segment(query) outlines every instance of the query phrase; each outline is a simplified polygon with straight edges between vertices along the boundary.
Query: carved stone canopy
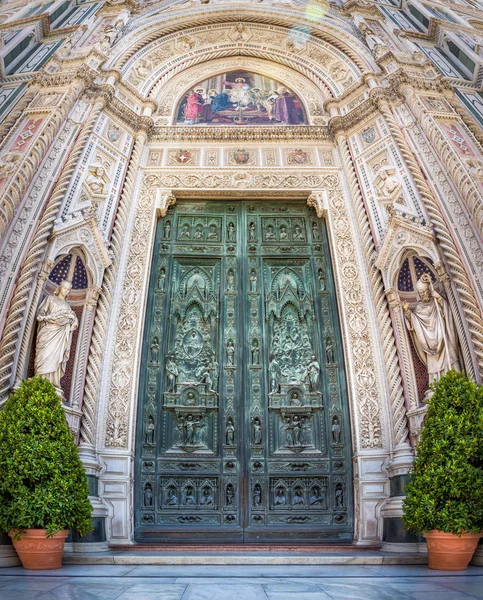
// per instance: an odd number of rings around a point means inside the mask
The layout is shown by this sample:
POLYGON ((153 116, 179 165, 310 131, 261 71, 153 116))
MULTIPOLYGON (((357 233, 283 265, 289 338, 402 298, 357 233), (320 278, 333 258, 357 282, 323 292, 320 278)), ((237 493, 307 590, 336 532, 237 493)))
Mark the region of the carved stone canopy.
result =
POLYGON ((103 239, 95 217, 95 211, 91 210, 75 212, 66 219, 56 221, 51 239, 52 240, 46 260, 54 261, 59 256, 68 254, 74 248, 81 248, 86 260, 86 267, 91 276, 92 285, 101 288, 104 270, 110 265, 111 261, 106 243, 103 239))
POLYGON ((423 256, 429 256, 435 264, 441 260, 437 248, 437 243, 432 228, 426 225, 422 220, 388 206, 389 220, 376 259, 376 265, 381 271, 386 288, 394 287, 401 264, 403 256, 411 249, 423 256))

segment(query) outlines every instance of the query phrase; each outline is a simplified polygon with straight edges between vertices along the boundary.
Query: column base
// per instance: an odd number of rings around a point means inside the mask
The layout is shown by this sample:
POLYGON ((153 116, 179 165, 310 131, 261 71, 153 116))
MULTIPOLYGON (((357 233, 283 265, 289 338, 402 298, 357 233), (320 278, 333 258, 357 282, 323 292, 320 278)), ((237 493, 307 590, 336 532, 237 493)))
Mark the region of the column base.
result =
POLYGON ((8 535, 0 535, 0 568, 7 567, 16 567, 22 565, 8 535))
POLYGON ((481 538, 479 544, 473 556, 473 558, 470 564, 474 566, 483 566, 483 538, 481 538))

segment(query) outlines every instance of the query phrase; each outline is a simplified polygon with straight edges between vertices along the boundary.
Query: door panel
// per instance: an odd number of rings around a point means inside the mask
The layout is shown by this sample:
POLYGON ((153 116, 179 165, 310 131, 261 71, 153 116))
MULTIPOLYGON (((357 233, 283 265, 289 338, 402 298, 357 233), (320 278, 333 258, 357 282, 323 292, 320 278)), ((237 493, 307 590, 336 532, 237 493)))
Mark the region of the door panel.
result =
POLYGON ((352 540, 352 518, 350 436, 340 336, 325 226, 306 205, 288 202, 179 202, 158 227, 147 311, 140 385, 136 469, 136 538, 140 541, 257 541, 352 540))

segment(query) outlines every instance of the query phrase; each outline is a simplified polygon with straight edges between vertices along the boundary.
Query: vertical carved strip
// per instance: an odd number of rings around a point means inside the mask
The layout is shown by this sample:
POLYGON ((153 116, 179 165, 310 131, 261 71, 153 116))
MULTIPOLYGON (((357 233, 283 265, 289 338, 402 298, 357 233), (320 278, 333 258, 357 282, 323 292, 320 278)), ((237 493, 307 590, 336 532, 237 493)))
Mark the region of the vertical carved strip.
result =
POLYGON ((83 402, 83 413, 80 432, 80 446, 95 447, 95 424, 103 353, 104 349, 107 330, 107 324, 121 252, 123 239, 125 234, 129 206, 132 200, 135 180, 147 136, 146 131, 140 131, 136 137, 116 215, 111 241, 112 261, 109 267, 105 270, 97 307, 90 346, 83 402))
MULTIPOLYGON (((483 320, 474 293, 455 244, 439 207, 409 146, 386 101, 382 99, 379 103, 380 111, 384 117, 408 168, 427 211, 430 216, 444 255, 449 267, 454 284, 458 292, 468 327, 479 370, 479 378, 483 378, 483 320)), ((473 361, 468 349, 462 344, 466 364, 470 365, 473 361)))
POLYGON ((35 318, 35 312, 38 302, 41 287, 37 285, 31 300, 26 322, 24 327, 22 327, 33 283, 42 260, 53 225, 79 159, 101 111, 105 105, 105 99, 101 98, 96 101, 87 120, 83 126, 44 211, 36 231, 30 248, 21 269, 19 279, 8 311, 2 339, 0 343, 0 404, 4 403, 8 395, 14 366, 14 359, 20 334, 23 329, 23 338, 20 351, 20 360, 24 362, 35 318))
POLYGON ((377 318, 379 324, 390 394, 390 402, 393 418, 394 442, 395 446, 408 444, 408 430, 404 397, 404 391, 398 356, 390 314, 381 273, 374 263, 375 248, 371 230, 349 148, 347 140, 340 135, 337 140, 340 153, 342 157, 343 166, 354 204, 362 240, 364 253, 369 274, 371 287, 374 298, 377 318))

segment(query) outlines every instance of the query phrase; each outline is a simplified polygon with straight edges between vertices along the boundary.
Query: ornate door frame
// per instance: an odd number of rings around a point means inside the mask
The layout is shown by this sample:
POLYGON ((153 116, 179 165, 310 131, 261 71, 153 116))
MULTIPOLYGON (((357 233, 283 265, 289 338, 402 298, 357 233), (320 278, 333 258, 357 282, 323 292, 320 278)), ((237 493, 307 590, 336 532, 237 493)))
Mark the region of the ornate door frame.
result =
MULTIPOLYGON (((301 185, 292 188, 272 189, 260 188, 254 176, 245 181, 243 189, 204 189, 196 192, 185 186, 168 189, 162 186, 167 177, 150 170, 139 174, 129 217, 129 235, 126 239, 108 331, 108 347, 112 349, 104 364, 99 411, 98 452, 104 467, 100 479, 100 496, 108 507, 107 532, 111 543, 130 543, 133 535, 132 513, 134 434, 137 405, 138 382, 147 292, 157 218, 165 215, 168 208, 178 197, 277 198, 303 199, 314 206, 318 216, 326 220, 340 318, 347 379, 352 438, 353 458, 355 529, 354 539, 357 543, 370 544, 381 539, 382 527, 380 509, 388 495, 388 479, 385 467, 392 439, 388 405, 381 399, 389 397, 375 312, 355 216, 346 184, 340 169, 322 170, 312 178, 320 187, 314 190, 301 185)), ((301 176, 300 184, 308 179, 301 176)), ((279 171, 272 179, 280 178, 279 171)), ((265 177, 272 177, 267 169, 265 177)))

